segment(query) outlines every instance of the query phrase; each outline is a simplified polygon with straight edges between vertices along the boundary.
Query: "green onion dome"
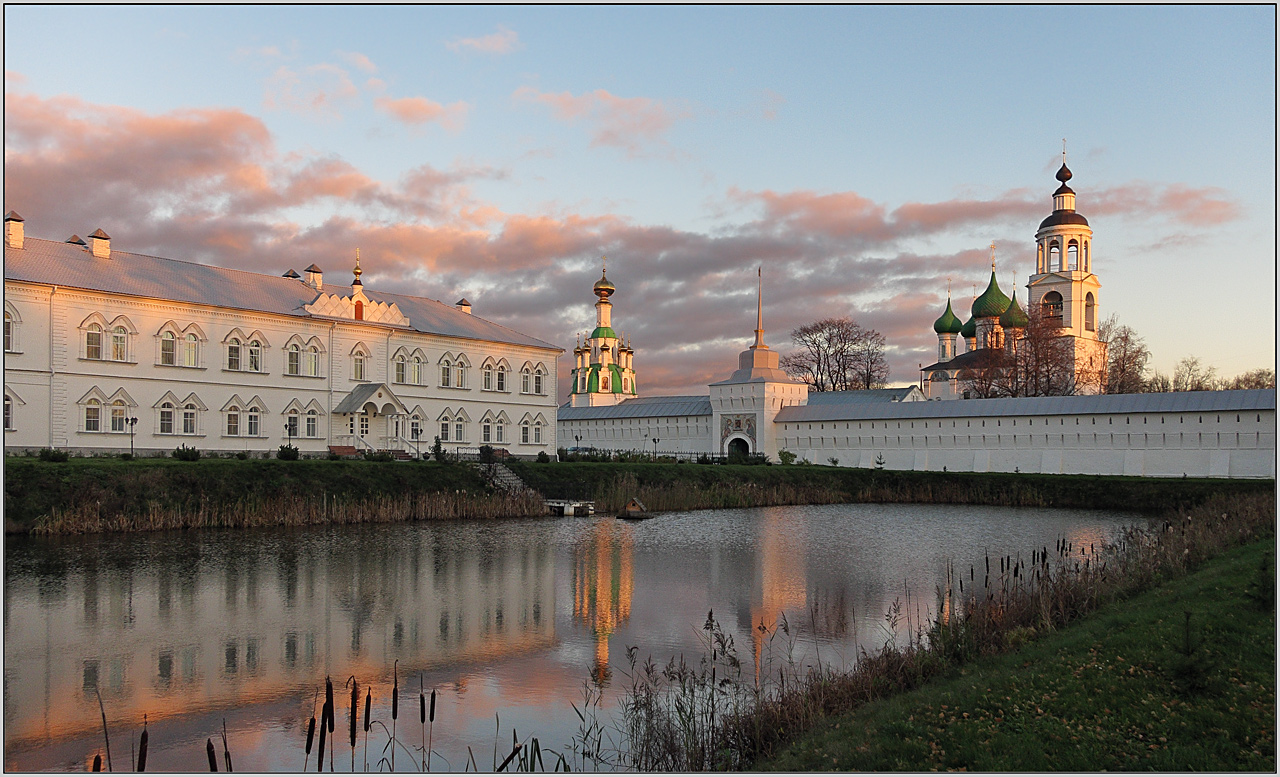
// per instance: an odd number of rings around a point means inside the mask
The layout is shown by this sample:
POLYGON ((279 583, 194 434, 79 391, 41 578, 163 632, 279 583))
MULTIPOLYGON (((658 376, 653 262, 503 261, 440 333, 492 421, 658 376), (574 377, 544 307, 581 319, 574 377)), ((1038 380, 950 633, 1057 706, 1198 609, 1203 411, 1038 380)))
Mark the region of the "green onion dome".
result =
POLYGON ((935 332, 939 334, 956 334, 961 331, 963 324, 954 314, 950 302, 950 298, 948 298, 946 310, 942 316, 935 321, 934 326, 935 332))
POLYGON ((960 331, 960 335, 965 338, 976 338, 976 318, 971 317, 962 327, 960 331))
POLYGON ((971 311, 974 318, 998 317, 1009 307, 1010 301, 999 288, 994 270, 993 270, 988 287, 973 303, 971 311))
POLYGON ((1018 304, 1016 300, 1016 288, 1009 306, 999 319, 1000 326, 1005 329, 1025 329, 1029 322, 1028 317, 1018 304))
POLYGON ((603 300, 608 298, 616 290, 614 285, 608 280, 603 271, 602 276, 600 280, 595 283, 593 287, 593 292, 603 300))

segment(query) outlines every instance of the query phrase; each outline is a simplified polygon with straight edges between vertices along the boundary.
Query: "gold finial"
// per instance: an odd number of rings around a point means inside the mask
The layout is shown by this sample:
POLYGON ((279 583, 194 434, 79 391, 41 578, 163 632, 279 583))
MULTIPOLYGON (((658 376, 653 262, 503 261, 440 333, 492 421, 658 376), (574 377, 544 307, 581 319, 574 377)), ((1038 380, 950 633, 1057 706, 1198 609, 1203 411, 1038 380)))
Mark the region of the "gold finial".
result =
POLYGON ((951 295, 951 279, 949 276, 947 279, 947 289, 948 299, 950 299, 951 295))
POLYGON ((993 240, 990 245, 991 259, 991 263, 993 274, 995 271, 995 264, 996 266, 995 257, 995 243, 993 240))
POLYGON ((1067 164, 1066 163, 1066 139, 1064 138, 1062 139, 1063 147, 1062 155, 1063 161, 1063 165, 1067 164))
POLYGON ((602 258, 602 275, 607 274, 607 256, 602 255, 601 260, 602 258))
POLYGON ((356 251, 356 262, 354 272, 356 283, 360 283, 360 277, 362 273, 362 270, 360 266, 360 250, 357 246, 356 251))

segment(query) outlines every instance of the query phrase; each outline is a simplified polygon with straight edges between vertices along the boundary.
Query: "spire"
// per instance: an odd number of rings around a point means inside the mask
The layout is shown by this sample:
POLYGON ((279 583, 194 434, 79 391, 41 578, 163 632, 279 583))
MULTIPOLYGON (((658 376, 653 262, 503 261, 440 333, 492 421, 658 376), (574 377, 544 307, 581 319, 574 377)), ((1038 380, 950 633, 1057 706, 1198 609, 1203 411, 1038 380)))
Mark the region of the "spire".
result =
POLYGON ((362 271, 360 264, 360 250, 357 246, 356 251, 356 263, 353 271, 354 275, 354 279, 352 285, 354 287, 363 285, 361 279, 362 271))
POLYGON ((757 325, 755 331, 755 341, 751 348, 767 348, 764 342, 763 337, 762 308, 762 267, 758 267, 758 298, 757 325))
POLYGON ((991 265, 993 273, 994 274, 996 268, 995 251, 995 243, 993 240, 990 246, 990 251, 991 265))

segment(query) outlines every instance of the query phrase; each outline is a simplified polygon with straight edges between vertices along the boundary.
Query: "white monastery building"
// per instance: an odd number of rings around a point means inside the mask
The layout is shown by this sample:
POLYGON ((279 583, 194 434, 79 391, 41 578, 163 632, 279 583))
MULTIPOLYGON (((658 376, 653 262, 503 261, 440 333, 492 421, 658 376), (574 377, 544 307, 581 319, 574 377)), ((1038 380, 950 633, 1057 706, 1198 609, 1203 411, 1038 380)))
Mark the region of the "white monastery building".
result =
POLYGON ((120 251, 102 230, 62 242, 24 237, 24 219, 12 211, 5 216, 4 431, 7 452, 52 447, 86 453, 130 451, 131 443, 140 454, 167 452, 183 444, 206 452, 265 454, 290 441, 305 455, 372 450, 405 453, 427 452, 437 435, 449 451, 491 445, 523 458, 557 451, 554 422, 558 347, 475 316, 465 298, 451 306, 426 298, 364 289, 358 250, 351 285, 326 284, 319 266, 272 276, 120 251))
POLYGON ((1037 266, 1028 284, 1029 300, 1053 321, 1060 321, 1060 336, 1070 341, 1075 358, 1077 396, 967 400, 957 386, 967 370, 984 367, 1001 348, 1016 347, 1029 320, 1016 301, 1001 293, 993 270, 987 290, 975 299, 966 324, 955 317, 950 303, 933 327, 939 338, 939 362, 925 368, 924 388, 809 393, 808 386, 779 370, 779 354, 764 344, 762 306, 759 298, 754 343, 739 355, 738 370, 709 386, 709 395, 644 397, 639 395, 632 349, 612 333, 610 297, 618 290, 604 276, 595 284, 597 325, 588 341, 576 348, 570 401, 558 409, 558 437, 565 448, 709 455, 762 454, 777 462, 782 450, 814 463, 891 469, 1167 476, 1276 477, 1275 389, 1123 395, 1098 394, 1107 345, 1097 339, 1099 281, 1092 268, 1092 233, 1085 218, 1075 212, 1075 193, 1065 184, 1072 174, 1063 161, 1052 212, 1036 230, 1037 266), (966 338, 967 351, 957 354, 956 335, 966 338))

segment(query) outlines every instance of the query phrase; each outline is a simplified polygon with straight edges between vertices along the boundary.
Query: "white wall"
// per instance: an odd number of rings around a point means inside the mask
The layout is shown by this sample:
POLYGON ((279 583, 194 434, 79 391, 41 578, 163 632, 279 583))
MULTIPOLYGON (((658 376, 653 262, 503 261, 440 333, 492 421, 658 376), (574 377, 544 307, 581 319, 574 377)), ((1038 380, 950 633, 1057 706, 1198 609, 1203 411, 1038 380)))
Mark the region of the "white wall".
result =
POLYGON ((644 418, 631 418, 561 421, 557 422, 559 445, 564 448, 587 447, 613 451, 654 451, 653 438, 658 437, 658 452, 713 453, 714 449, 710 445, 712 431, 710 415, 694 416, 659 416, 644 418), (580 435, 580 442, 574 439, 580 435))

